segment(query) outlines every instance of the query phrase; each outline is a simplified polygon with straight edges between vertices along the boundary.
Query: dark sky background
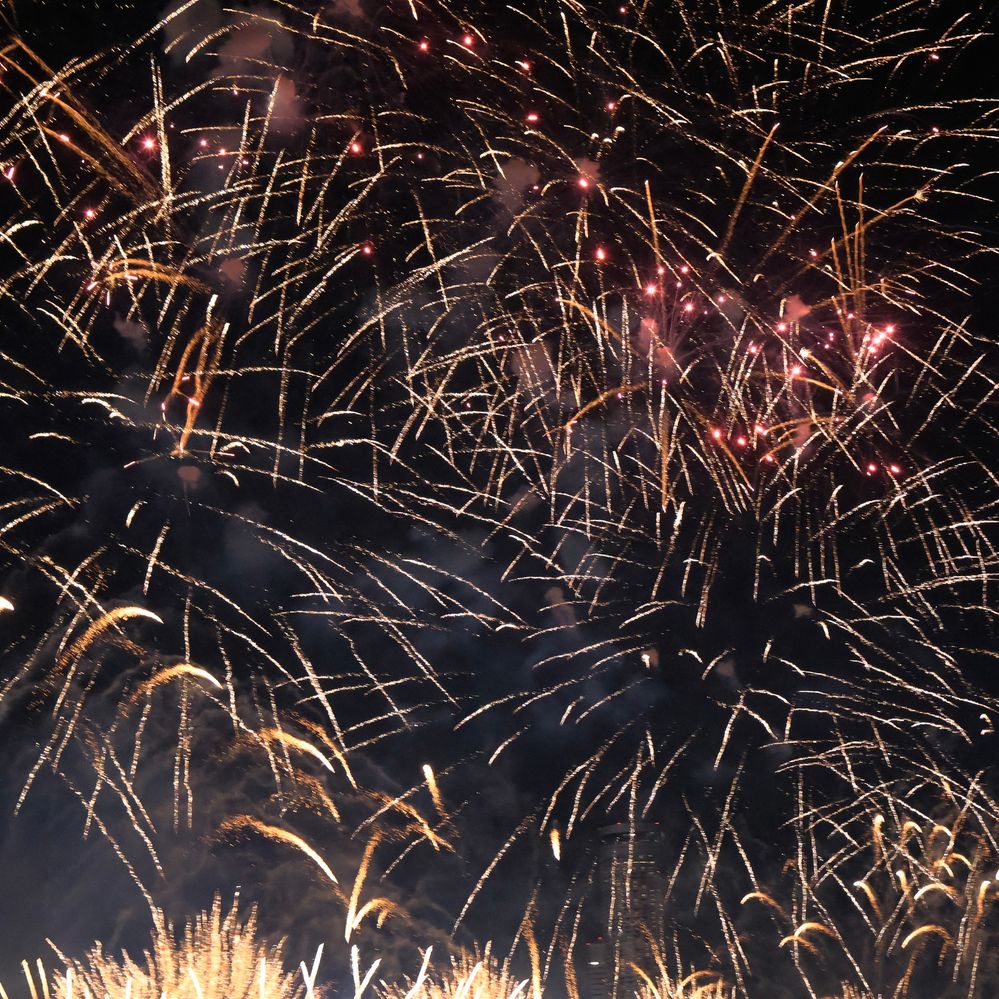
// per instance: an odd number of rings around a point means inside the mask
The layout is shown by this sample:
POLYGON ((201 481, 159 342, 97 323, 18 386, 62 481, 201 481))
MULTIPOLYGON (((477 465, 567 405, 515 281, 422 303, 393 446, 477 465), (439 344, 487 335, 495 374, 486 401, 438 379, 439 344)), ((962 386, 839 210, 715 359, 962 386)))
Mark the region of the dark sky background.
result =
MULTIPOLYGON (((426 852, 399 866, 391 889, 427 939, 442 938, 477 874, 523 817, 531 813, 569 761, 640 711, 653 715, 672 740, 719 724, 706 708, 700 665, 691 662, 650 678, 634 663, 593 679, 587 693, 640 680, 636 694, 620 698, 583 733, 561 727, 546 703, 523 714, 531 732, 497 766, 485 767, 483 746, 494 747, 507 730, 498 719, 454 733, 446 709, 433 707, 417 713, 414 730, 356 757, 358 778, 396 794, 419 782, 423 762, 446 774, 448 801, 465 802, 461 856, 429 857, 426 852)), ((83 839, 84 811, 67 783, 45 770, 16 818, 10 818, 36 754, 45 722, 26 694, 0 706, 0 740, 6 760, 0 779, 0 979, 10 985, 21 959, 47 954, 46 937, 75 955, 100 938, 109 949, 141 947, 149 928, 143 901, 120 860, 96 828, 83 839)), ((235 741, 224 713, 206 706, 195 724, 194 828, 159 844, 169 877, 155 887, 156 901, 177 918, 206 906, 215 892, 261 900, 265 929, 290 934, 295 962, 341 932, 340 908, 301 857, 271 843, 223 841, 214 830, 224 816, 254 810, 272 792, 266 760, 235 741)), ((455 525, 451 537, 380 512, 346 488, 332 487, 320 500, 246 491, 237 499, 216 480, 200 495, 288 526, 345 552, 353 545, 448 567, 528 620, 544 620, 552 601, 550 583, 540 578, 511 583, 501 577, 515 547, 475 526, 455 525)), ((763 610, 747 598, 739 568, 753 559, 753 539, 735 534, 725 556, 730 576, 718 585, 729 609, 705 636, 678 612, 657 619, 664 662, 685 645, 701 642, 707 654, 732 648, 739 669, 710 678, 710 695, 723 702, 758 678, 754 651, 772 635, 794 661, 812 660, 818 672, 836 658, 817 644, 814 622, 793 598, 775 600, 763 610)), ((420 652, 445 665, 459 696, 480 698, 537 685, 534 665, 547 657, 572 652, 615 633, 610 614, 605 625, 561 630, 526 644, 514 633, 489 634, 473 624, 421 636, 420 652)), ((163 13, 156 2, 29 0, 2 7, 8 20, 52 67, 102 51, 124 50, 163 13)), ((468 929, 481 939, 510 937, 524 908, 525 891, 536 879, 546 886, 540 910, 550 916, 550 900, 582 892, 594 862, 594 838, 582 836, 568 844, 562 865, 554 864, 546 842, 530 841, 512 851, 509 870, 473 913, 468 929)), ((141 470, 128 480, 119 469, 140 445, 126 434, 108 431, 107 452, 76 455, 57 471, 59 481, 86 481, 89 502, 75 530, 99 532, 103 524, 120 523, 134 496, 157 492, 164 504, 185 502, 173 473, 141 470)), ((227 591, 250 603, 263 592, 290 593, 301 584, 276 557, 270 562, 234 528, 192 518, 187 542, 191 560, 199 565, 208 550, 222 552, 224 562, 211 568, 227 591)), ((772 830, 771 817, 789 807, 788 791, 774 776, 787 755, 775 749, 759 753, 741 820, 741 834, 763 860, 778 860, 788 848, 787 830, 772 830)), ((735 755, 715 770, 710 756, 685 768, 662 794, 657 818, 669 828, 668 849, 677 854, 687 822, 679 817, 686 801, 717 809, 740 760, 735 755)), ((120 134, 150 105, 148 63, 115 73, 114 99, 98 111, 110 132, 120 134)), ((146 757, 157 760, 142 777, 146 787, 169 786, 177 705, 168 697, 149 725, 146 757)), ((350 870, 364 845, 304 817, 297 828, 339 869, 350 870)), ((377 945, 387 964, 413 972, 418 962, 415 934, 391 924, 377 945)), ((994 90, 989 57, 969 61, 959 77, 945 80, 943 91, 963 95, 994 90)), ((968 748, 940 743, 941 751, 960 753, 959 766, 970 772, 990 767, 997 745, 987 736, 968 748)), ((303 630, 315 660, 335 665, 346 650, 319 627, 303 630)), ((425 592, 413 585, 405 591, 413 617, 430 621, 437 610, 425 592)), ((986 322, 998 303, 993 281, 970 306, 974 323, 986 322)), ((376 659, 398 653, 358 630, 359 639, 376 659)), ((19 437, 37 428, 27 421, 9 429, 11 454, 26 445, 19 437)), ((454 583, 455 598, 487 608, 488 599, 454 583)), ((258 413, 250 402, 244 412, 247 427, 271 418, 262 401, 258 413)), ((199 72, 164 60, 175 82, 199 72)), ((345 455, 342 468, 362 477, 362 457, 345 455)), ((970 631, 968 645, 995 646, 991 634, 970 631)), ((170 801, 157 801, 157 823, 168 829, 170 801)), ((111 681, 97 696, 113 706, 120 691, 111 681)), ((980 229, 995 236, 994 212, 980 229)), ((0 632, 4 648, 18 648, 18 641, 0 632)), ((22 635, 43 625, 20 620, 22 635)), ((372 708, 370 702, 355 707, 358 718, 372 708)), ((981 440, 980 455, 995 443, 981 440)))

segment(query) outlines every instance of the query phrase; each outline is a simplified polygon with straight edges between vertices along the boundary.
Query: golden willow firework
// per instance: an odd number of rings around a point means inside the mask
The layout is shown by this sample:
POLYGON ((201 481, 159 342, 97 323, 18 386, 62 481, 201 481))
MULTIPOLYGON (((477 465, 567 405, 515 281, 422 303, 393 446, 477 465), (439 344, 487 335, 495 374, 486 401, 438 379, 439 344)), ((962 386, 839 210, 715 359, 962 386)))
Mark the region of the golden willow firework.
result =
MULTIPOLYGON (((52 723, 25 790, 50 766, 72 783, 94 823, 112 800, 157 872, 159 824, 147 802, 165 782, 142 780, 143 734, 167 712, 180 723, 170 793, 174 829, 194 824, 194 745, 218 748, 210 719, 229 716, 232 744, 256 746, 278 785, 274 802, 301 801, 336 822, 358 798, 394 858, 382 870, 467 849, 485 771, 522 783, 527 807, 479 825, 502 830, 456 918, 465 920, 515 854, 539 844, 567 869, 579 862, 580 832, 608 819, 670 820, 701 867, 694 896, 711 899, 741 990, 751 980, 722 863, 757 877, 744 833, 797 822, 802 843, 844 802, 948 781, 968 786, 997 707, 986 677, 995 593, 994 350, 976 312, 977 284, 994 249, 980 219, 991 206, 980 149, 994 139, 993 105, 961 80, 974 58, 985 14, 776 2, 736 12, 710 6, 545 4, 542 9, 435 3, 274 7, 234 14, 191 0, 117 56, 55 69, 17 37, 2 49, 8 108, 0 124, 6 202, 3 359, 5 612, 11 698, 26 690, 52 723), (136 120, 114 105, 110 81, 141 66, 152 98, 136 120), (357 791, 360 758, 415 761, 394 787, 357 791), (748 781, 768 800, 751 809, 741 788, 748 781), (84 748, 85 775, 69 763, 72 745, 84 748)), ((572 966, 588 875, 581 874, 556 915, 544 967, 572 966)), ((222 831, 254 831, 338 869, 281 816, 230 816, 222 831)), ((347 937, 364 903, 344 896, 347 937)))

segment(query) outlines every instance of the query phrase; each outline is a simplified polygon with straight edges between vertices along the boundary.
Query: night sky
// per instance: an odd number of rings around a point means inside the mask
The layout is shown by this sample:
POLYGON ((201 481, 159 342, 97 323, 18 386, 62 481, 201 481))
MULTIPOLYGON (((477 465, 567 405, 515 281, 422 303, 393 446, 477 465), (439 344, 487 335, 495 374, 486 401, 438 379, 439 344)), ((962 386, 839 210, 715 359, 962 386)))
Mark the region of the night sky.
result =
POLYGON ((606 932, 598 879, 600 829, 612 822, 654 822, 663 832, 664 941, 752 997, 826 995, 874 967, 862 995, 889 994, 911 953, 900 942, 922 924, 962 925, 947 962, 917 965, 919 996, 986 996, 998 980, 996 890, 977 887, 997 871, 996 417, 995 10, 977 2, 898 11, 892 4, 619 4, 259 3, 6 0, 1 119, 0 592, 1 730, 6 762, 0 781, 0 982, 16 982, 23 957, 143 948, 151 921, 142 889, 178 923, 222 897, 259 904, 264 933, 288 937, 295 964, 326 943, 325 980, 348 980, 343 897, 376 836, 362 898, 384 896, 397 910, 378 930, 370 919, 351 939, 391 977, 416 973, 423 948, 496 944, 529 977, 528 921, 545 955, 549 994, 564 996, 565 949, 606 932), (900 898, 894 864, 913 865, 887 953, 849 886, 860 879, 900 898), (934 823, 969 857, 946 907, 906 900, 948 864, 934 823), (810 919, 835 928, 836 949, 795 960, 780 940, 810 919), (344 886, 335 891, 304 854, 260 829, 292 830, 326 859, 344 886), (757 890, 784 903, 769 909, 743 900, 757 890))

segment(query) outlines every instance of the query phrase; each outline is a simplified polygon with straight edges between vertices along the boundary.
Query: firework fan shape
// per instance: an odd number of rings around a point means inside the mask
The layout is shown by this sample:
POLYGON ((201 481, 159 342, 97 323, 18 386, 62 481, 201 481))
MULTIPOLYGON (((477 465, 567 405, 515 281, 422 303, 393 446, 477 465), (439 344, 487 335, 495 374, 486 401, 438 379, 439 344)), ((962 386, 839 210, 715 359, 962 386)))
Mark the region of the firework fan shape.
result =
MULTIPOLYGON (((1 126, 8 212, 3 302, 17 335, 4 355, 4 405, 13 434, 3 471, 11 698, 28 696, 52 723, 24 790, 46 766, 63 773, 94 815, 99 791, 119 801, 156 869, 155 828, 136 789, 145 728, 166 695, 179 725, 168 784, 174 828, 193 824, 192 753, 198 720, 217 710, 283 781, 339 822, 361 757, 393 762, 406 744, 436 767, 369 794, 362 831, 396 819, 393 861, 450 852, 481 809, 484 770, 518 786, 517 805, 471 853, 476 873, 455 918, 465 920, 516 855, 532 880, 579 868, 550 912, 540 902, 528 923, 551 921, 545 967, 571 963, 593 870, 580 831, 609 822, 670 820, 698 875, 674 879, 677 893, 710 898, 740 989, 752 973, 736 924, 741 887, 757 888, 754 848, 793 819, 789 845, 870 820, 867 796, 886 793, 992 808, 973 774, 992 737, 995 692, 988 682, 995 585, 994 353, 975 301, 993 246, 981 219, 991 198, 979 148, 993 138, 992 103, 961 85, 982 35, 985 14, 774 3, 736 12, 703 6, 546 4, 540 10, 459 4, 295 6, 223 13, 198 1, 174 6, 152 31, 113 56, 56 70, 17 37, 2 52, 10 108, 1 126), (152 55, 151 102, 127 121, 97 110, 115 73, 152 55), (745 806, 745 785, 767 780, 764 808, 745 806), (84 749, 85 778, 68 763, 70 745, 84 749)), ((223 828, 282 829, 268 818, 241 818, 223 828)))

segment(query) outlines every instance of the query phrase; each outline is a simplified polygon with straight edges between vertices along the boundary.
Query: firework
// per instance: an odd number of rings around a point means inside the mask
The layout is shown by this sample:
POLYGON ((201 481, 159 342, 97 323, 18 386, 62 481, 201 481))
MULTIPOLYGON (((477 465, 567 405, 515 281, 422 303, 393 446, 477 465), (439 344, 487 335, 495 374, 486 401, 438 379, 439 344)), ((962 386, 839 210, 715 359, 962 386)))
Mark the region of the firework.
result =
MULTIPOLYGON (((995 350, 973 304, 994 237, 978 218, 989 194, 980 148, 994 137, 994 101, 950 88, 982 36, 985 11, 974 7, 949 22, 936 10, 772 3, 754 11, 551 3, 540 9, 439 2, 318 12, 295 3, 223 15, 193 0, 115 56, 55 70, 20 37, 0 51, 9 101, 0 125, 10 259, 0 289, 13 340, 2 356, 4 417, 12 438, 3 468, 3 627, 13 630, 4 698, 27 697, 45 729, 23 795, 48 767, 63 777, 107 836, 109 802, 144 861, 138 884, 166 877, 156 840, 194 831, 199 766, 236 747, 265 759, 276 793, 255 815, 211 815, 212 829, 248 831, 305 855, 344 910, 344 938, 396 915, 400 903, 370 875, 458 857, 474 874, 454 919, 474 919, 498 879, 513 867, 545 944, 528 943, 535 992, 557 961, 572 967, 594 876, 586 835, 608 821, 668 821, 682 857, 665 893, 676 911, 710 908, 732 972, 720 985, 689 982, 679 966, 646 975, 649 990, 749 988, 752 964, 740 945, 735 870, 760 892, 756 840, 811 845, 862 817, 869 794, 899 798, 920 782, 969 790, 997 708, 987 671, 996 582, 995 483, 985 444, 994 438, 995 350), (338 863, 299 832, 289 802, 333 820, 339 844, 363 831, 354 890, 337 888, 338 863), (140 113, 104 105, 116 73, 149 72, 152 100, 140 113), (493 815, 485 782, 523 784, 516 814, 493 815), (551 906, 533 891, 566 870, 573 882, 551 906), (167 777, 154 765, 164 756, 161 719, 174 729, 167 777), (356 775, 392 772, 379 788, 356 775)), ((802 910, 779 950, 799 956, 838 938, 829 920, 802 910)), ((906 954, 975 952, 968 934, 910 925, 906 954)))
MULTIPOLYGON (((139 962, 124 954, 119 959, 106 954, 99 944, 82 960, 63 959, 66 970, 47 979, 39 962, 39 974, 45 994, 67 999, 73 996, 102 996, 114 999, 160 999, 164 995, 180 999, 301 999, 311 994, 316 971, 303 987, 297 976, 284 968, 283 943, 271 947, 257 938, 256 912, 240 917, 236 903, 225 913, 218 897, 210 910, 193 919, 178 936, 160 911, 154 911, 154 926, 150 945, 139 962)), ((27 965, 24 973, 33 996, 37 994, 27 965)))

